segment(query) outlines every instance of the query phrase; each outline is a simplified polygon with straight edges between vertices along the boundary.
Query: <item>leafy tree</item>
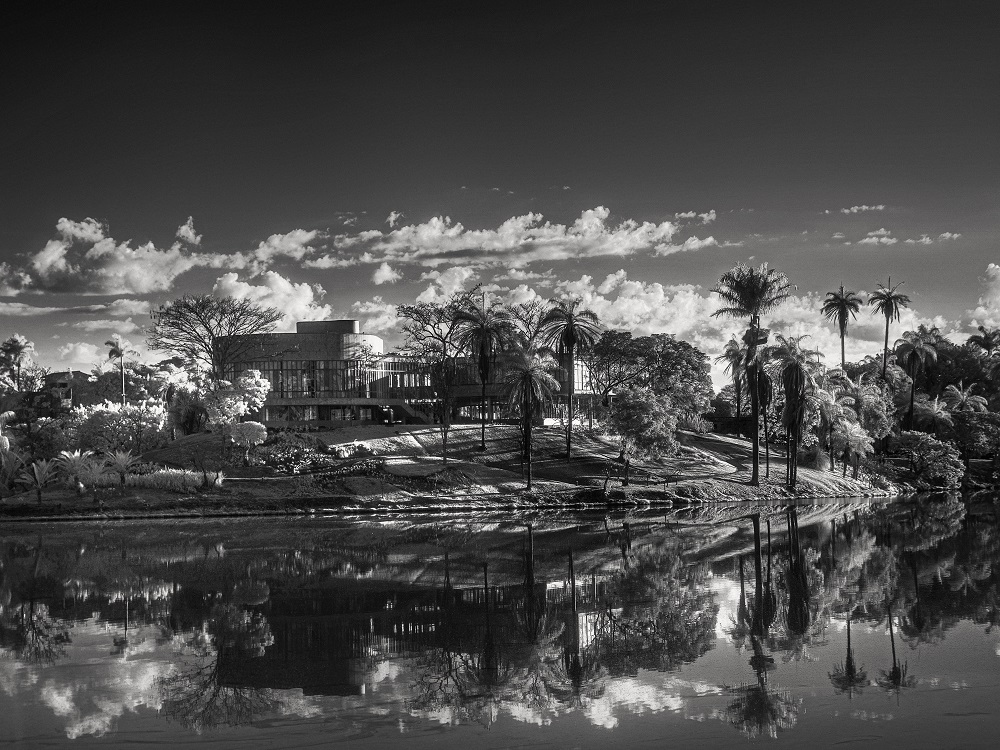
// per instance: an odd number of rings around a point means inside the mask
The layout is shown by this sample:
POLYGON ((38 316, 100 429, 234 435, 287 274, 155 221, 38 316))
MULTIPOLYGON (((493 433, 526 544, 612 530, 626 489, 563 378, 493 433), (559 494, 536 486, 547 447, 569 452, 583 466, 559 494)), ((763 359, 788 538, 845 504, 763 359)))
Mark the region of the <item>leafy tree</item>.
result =
POLYGON ((602 404, 605 408, 610 407, 610 394, 635 382, 646 367, 644 344, 649 340, 645 338, 633 339, 631 332, 616 330, 605 330, 591 350, 588 360, 588 366, 594 391, 601 396, 602 404))
POLYGON ((219 430, 224 431, 244 417, 261 409, 271 388, 270 381, 262 377, 258 370, 248 370, 243 373, 231 384, 226 381, 217 381, 217 387, 206 395, 204 404, 209 423, 219 430))
POLYGON ((572 432, 574 415, 575 373, 575 356, 578 351, 587 351, 598 341, 601 332, 598 318, 592 311, 581 309, 582 300, 574 298, 559 300, 553 300, 541 323, 541 331, 542 341, 548 346, 557 350, 560 355, 566 354, 567 360, 567 403, 568 413, 566 443, 566 456, 570 458, 572 443, 572 432))
POLYGON ((767 341, 767 331, 761 328, 761 316, 774 310, 789 297, 790 285, 785 275, 763 264, 756 269, 744 264, 739 264, 721 276, 718 285, 712 291, 720 296, 723 305, 712 315, 748 319, 748 330, 744 337, 747 348, 746 370, 751 401, 752 447, 752 472, 750 484, 754 486, 759 485, 759 393, 756 382, 757 364, 757 348, 767 341))
POLYGON ((526 302, 511 304, 507 308, 511 318, 520 335, 522 346, 529 351, 539 349, 542 345, 542 323, 548 311, 549 304, 539 298, 537 298, 526 302))
POLYGON ((462 352, 459 342, 461 328, 457 314, 469 305, 470 293, 457 293, 446 301, 432 303, 420 302, 413 305, 400 305, 397 309, 397 316, 404 321, 402 327, 405 339, 400 352, 426 367, 436 396, 436 402, 439 409, 443 462, 447 462, 448 437, 454 406, 454 390, 456 383, 459 358, 462 352))
POLYGON ((11 375, 17 392, 22 392, 22 368, 27 357, 35 351, 34 344, 21 334, 15 333, 0 344, 0 366, 11 375))
POLYGON ((464 304, 456 311, 457 345, 460 349, 470 352, 476 362, 481 388, 481 449, 486 452, 486 427, 488 406, 487 387, 495 367, 498 354, 509 349, 514 344, 517 337, 517 330, 509 312, 499 302, 487 303, 487 297, 484 292, 480 304, 468 297, 464 299, 464 304))
POLYGON ((283 313, 275 308, 260 306, 247 299, 219 298, 210 295, 194 296, 187 295, 159 307, 152 314, 153 323, 146 341, 151 349, 174 353, 188 362, 197 363, 206 370, 213 381, 222 380, 237 364, 250 358, 251 353, 266 354, 276 324, 282 319, 283 313))
POLYGON ((267 438, 267 431, 265 426, 259 422, 251 421, 234 424, 230 431, 231 437, 236 445, 245 449, 244 460, 244 465, 249 465, 250 452, 252 448, 263 443, 267 438))
POLYGON ((531 491, 532 479, 532 426, 536 415, 544 403, 551 401, 559 386, 558 380, 551 373, 558 365, 551 356, 521 349, 513 352, 506 364, 502 391, 509 401, 510 405, 520 412, 524 451, 527 464, 527 489, 531 491))
POLYGON ((628 485, 629 466, 633 458, 657 459, 661 456, 674 454, 678 447, 676 436, 677 421, 668 398, 656 394, 648 388, 633 388, 619 395, 612 406, 610 414, 610 426, 619 437, 625 465, 625 474, 623 484, 628 485))
POLYGON ((125 358, 127 356, 136 353, 129 342, 119 334, 115 333, 112 338, 105 342, 105 345, 109 347, 108 360, 118 360, 121 379, 121 395, 122 405, 124 406, 126 402, 125 358))
POLYGON ((849 321, 851 317, 855 318, 863 301, 856 292, 846 290, 842 284, 838 291, 828 292, 822 306, 821 311, 824 317, 837 325, 840 337, 842 366, 846 369, 845 342, 849 321))
POLYGON ((880 284, 878 290, 871 295, 868 304, 873 307, 873 314, 882 314, 885 319, 885 330, 884 351, 882 365, 882 378, 885 380, 889 354, 889 327, 892 320, 900 321, 900 310, 909 306, 910 300, 908 296, 897 291, 902 282, 892 287, 890 278, 887 286, 880 284))
POLYGON ((162 445, 165 441, 166 411, 161 403, 155 401, 121 404, 109 402, 97 405, 76 407, 64 420, 66 434, 77 449, 103 452, 122 450, 131 450, 139 453, 162 445))
POLYGON ((668 397, 676 410, 687 416, 699 416, 707 410, 712 393, 710 370, 707 356, 695 347, 668 334, 655 334, 637 340, 643 353, 642 359, 643 367, 635 381, 636 385, 649 388, 656 394, 668 397))

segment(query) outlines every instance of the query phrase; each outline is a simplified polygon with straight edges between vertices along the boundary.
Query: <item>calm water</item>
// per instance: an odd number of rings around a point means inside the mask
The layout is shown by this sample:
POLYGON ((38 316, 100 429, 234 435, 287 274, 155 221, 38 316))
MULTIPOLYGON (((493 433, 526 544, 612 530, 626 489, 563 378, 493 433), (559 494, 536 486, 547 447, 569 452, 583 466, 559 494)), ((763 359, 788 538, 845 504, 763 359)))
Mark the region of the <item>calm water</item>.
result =
POLYGON ((808 746, 988 747, 1000 733, 1000 536, 995 500, 940 497, 911 503, 761 509, 759 543, 747 507, 649 515, 389 519, 6 526, 0 538, 0 741, 28 746, 210 743, 213 747, 311 747, 340 742, 365 747, 613 747, 708 747, 752 744, 808 746))

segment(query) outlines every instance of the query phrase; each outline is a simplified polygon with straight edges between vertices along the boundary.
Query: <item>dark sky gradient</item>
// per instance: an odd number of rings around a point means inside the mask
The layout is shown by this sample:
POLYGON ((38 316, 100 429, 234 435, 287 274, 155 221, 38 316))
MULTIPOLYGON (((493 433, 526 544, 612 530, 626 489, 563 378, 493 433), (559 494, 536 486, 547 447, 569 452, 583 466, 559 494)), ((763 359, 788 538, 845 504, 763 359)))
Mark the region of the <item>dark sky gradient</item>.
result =
MULTIPOLYGON (((397 3, 282 7, 270 10, 192 6, 22 6, 2 23, 3 96, 0 255, 8 261, 43 248, 60 217, 106 220, 115 239, 170 245, 176 226, 192 214, 207 251, 249 250, 269 235, 298 229, 338 229, 343 211, 361 214, 357 229, 383 228, 387 213, 402 210, 410 223, 445 214, 471 228, 495 227, 510 217, 536 210, 552 221, 571 222, 585 210, 604 204, 616 219, 662 222, 678 211, 716 209, 715 237, 744 245, 677 254, 652 265, 647 257, 570 261, 555 269, 559 278, 600 277, 621 267, 648 281, 710 285, 722 270, 750 256, 777 264, 804 288, 822 292, 840 281, 869 290, 889 273, 907 278, 923 314, 960 317, 982 293, 978 280, 996 254, 1000 216, 1000 26, 995 3, 798 3, 760 7, 707 3, 581 4, 397 3), (884 225, 900 238, 961 231, 963 241, 923 248, 845 249, 829 237, 838 230, 855 239, 884 225), (837 209, 860 204, 886 204, 883 215, 837 217, 837 209), (803 230, 823 241, 803 241, 803 230)), ((319 277, 336 308, 368 295, 319 277)), ((401 301, 422 289, 402 284, 378 290, 401 301)))

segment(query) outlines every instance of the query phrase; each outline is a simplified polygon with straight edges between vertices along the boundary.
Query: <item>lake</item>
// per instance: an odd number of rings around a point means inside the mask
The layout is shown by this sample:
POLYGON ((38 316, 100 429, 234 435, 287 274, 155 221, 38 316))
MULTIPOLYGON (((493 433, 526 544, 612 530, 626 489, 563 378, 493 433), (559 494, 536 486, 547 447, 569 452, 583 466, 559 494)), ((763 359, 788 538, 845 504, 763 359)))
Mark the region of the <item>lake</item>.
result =
POLYGON ((342 517, 25 525, 5 523, 0 542, 0 741, 28 746, 210 743, 212 747, 308 747, 344 742, 359 747, 720 747, 749 743, 782 746, 992 747, 1000 731, 1000 532, 995 498, 950 495, 887 503, 863 501, 811 505, 705 506, 662 513, 342 517))

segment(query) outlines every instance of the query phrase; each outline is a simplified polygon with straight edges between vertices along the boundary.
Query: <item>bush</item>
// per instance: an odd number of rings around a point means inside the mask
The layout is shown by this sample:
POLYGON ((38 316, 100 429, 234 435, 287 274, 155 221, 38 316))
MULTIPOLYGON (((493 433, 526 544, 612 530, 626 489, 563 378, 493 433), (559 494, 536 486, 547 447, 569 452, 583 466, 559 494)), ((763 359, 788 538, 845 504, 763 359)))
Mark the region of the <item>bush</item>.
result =
POLYGON ((942 442, 925 433, 913 431, 905 431, 890 440, 889 450, 890 454, 906 457, 909 461, 912 476, 918 487, 954 487, 959 485, 966 471, 955 446, 942 442))
POLYGON ((714 424, 702 416, 698 415, 682 414, 678 419, 678 428, 690 431, 699 434, 705 434, 711 432, 714 424))

